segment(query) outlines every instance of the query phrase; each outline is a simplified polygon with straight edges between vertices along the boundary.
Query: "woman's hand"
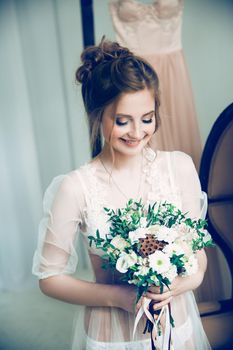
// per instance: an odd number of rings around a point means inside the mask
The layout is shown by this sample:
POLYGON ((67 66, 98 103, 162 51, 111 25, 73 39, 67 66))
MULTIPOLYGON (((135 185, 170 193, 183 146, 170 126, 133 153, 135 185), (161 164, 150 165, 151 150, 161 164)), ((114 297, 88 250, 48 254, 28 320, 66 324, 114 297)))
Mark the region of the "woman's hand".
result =
POLYGON ((153 301, 153 309, 155 310, 159 310, 164 306, 168 304, 172 300, 173 296, 173 292, 166 287, 164 285, 163 292, 164 293, 160 293, 160 287, 154 286, 155 287, 150 287, 148 291, 145 296, 153 301))
POLYGON ((150 287, 147 293, 146 292, 146 297, 150 299, 154 302, 153 306, 154 310, 158 310, 169 303, 172 299, 174 297, 184 293, 190 290, 196 289, 201 283, 203 279, 207 264, 206 255, 203 249, 195 254, 197 254, 198 263, 199 267, 198 271, 194 274, 190 276, 185 277, 179 276, 176 277, 168 288, 164 285, 163 292, 164 293, 160 293, 160 287, 150 287))
POLYGON ((160 293, 160 287, 154 286, 149 288, 146 294, 136 303, 136 287, 127 285, 118 285, 119 290, 117 293, 117 303, 115 306, 119 307, 131 313, 137 312, 140 308, 143 303, 143 298, 144 296, 152 300, 154 310, 160 310, 164 306, 170 303, 173 298, 190 290, 196 289, 201 283, 203 279, 206 268, 206 256, 204 250, 196 252, 199 266, 198 272, 188 277, 177 276, 173 281, 169 287, 164 286, 163 293, 160 293))

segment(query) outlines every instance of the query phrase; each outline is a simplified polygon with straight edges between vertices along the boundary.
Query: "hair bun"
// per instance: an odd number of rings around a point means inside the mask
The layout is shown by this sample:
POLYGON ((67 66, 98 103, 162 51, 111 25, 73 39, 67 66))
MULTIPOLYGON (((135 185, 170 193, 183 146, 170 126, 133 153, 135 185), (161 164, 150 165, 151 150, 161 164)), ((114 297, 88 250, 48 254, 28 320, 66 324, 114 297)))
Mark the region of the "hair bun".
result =
POLYGON ((83 63, 79 68, 76 73, 76 79, 81 83, 85 82, 89 76, 92 72, 94 68, 100 64, 119 59, 123 58, 132 57, 133 53, 126 48, 122 47, 116 42, 112 42, 107 40, 106 41, 104 36, 98 46, 90 46, 84 50, 81 56, 81 62, 83 63))

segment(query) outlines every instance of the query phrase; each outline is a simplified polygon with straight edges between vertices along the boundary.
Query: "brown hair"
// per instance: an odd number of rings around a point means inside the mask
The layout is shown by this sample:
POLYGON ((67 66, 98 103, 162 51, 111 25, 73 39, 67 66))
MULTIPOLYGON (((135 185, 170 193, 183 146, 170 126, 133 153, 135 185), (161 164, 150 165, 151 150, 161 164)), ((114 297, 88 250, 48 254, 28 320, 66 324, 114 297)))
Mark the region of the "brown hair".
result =
POLYGON ((106 106, 113 102, 120 94, 130 92, 142 90, 147 88, 153 91, 155 99, 155 112, 156 124, 155 131, 157 130, 160 120, 158 111, 160 102, 159 97, 159 81, 156 73, 150 64, 142 58, 135 55, 126 48, 122 47, 116 42, 107 41, 104 36, 99 45, 86 48, 83 52, 81 56, 82 65, 76 70, 76 80, 82 84, 82 96, 86 112, 88 116, 91 134, 91 139, 92 149, 95 145, 100 128, 103 113, 106 106))

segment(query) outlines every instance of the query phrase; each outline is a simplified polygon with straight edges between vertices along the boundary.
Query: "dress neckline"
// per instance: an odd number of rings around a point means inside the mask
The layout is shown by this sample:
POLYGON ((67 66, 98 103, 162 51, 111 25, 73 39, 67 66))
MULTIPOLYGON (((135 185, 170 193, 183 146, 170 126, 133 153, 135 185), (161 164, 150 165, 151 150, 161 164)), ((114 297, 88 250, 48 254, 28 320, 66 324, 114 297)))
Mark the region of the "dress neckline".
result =
MULTIPOLYGON (((97 173, 102 168, 97 168, 95 162, 89 162, 82 166, 85 172, 84 176, 88 179, 89 187, 87 192, 89 192, 89 197, 92 202, 95 203, 94 206, 99 208, 108 207, 111 209, 117 209, 121 207, 126 205, 127 200, 121 205, 109 205, 109 192, 108 183, 100 179, 97 173)), ((159 155, 161 151, 155 151, 149 147, 145 147, 143 150, 143 159, 144 157, 143 165, 141 183, 141 190, 139 195, 137 199, 140 198, 144 201, 148 201, 148 196, 150 196, 150 191, 145 193, 145 183, 148 183, 151 187, 150 183, 151 173, 151 167, 155 168, 157 163, 160 159, 159 155)))
MULTIPOLYGON (((145 146, 142 151, 143 155, 143 158, 150 162, 150 163, 153 162, 158 155, 161 151, 157 150, 155 151, 149 146, 145 146)), ((95 169, 95 163, 97 160, 95 159, 88 162, 83 165, 84 167, 86 166, 90 166, 90 167, 95 169)), ((101 165, 101 161, 99 160, 98 161, 101 165)), ((101 167, 102 169, 102 164, 101 167)))
POLYGON ((118 15, 122 20, 126 22, 137 21, 137 19, 142 19, 142 16, 149 16, 155 20, 168 19, 172 19, 170 18, 176 17, 182 12, 184 0, 178 0, 175 4, 173 0, 169 3, 164 4, 161 0, 154 1, 151 3, 144 3, 140 1, 136 0, 113 0, 109 3, 117 8, 118 15))
POLYGON ((112 0, 114 2, 119 4, 120 6, 123 3, 128 3, 126 2, 130 3, 130 2, 135 4, 141 6, 149 7, 157 5, 159 2, 159 0, 151 1, 151 3, 144 3, 138 0, 112 0))

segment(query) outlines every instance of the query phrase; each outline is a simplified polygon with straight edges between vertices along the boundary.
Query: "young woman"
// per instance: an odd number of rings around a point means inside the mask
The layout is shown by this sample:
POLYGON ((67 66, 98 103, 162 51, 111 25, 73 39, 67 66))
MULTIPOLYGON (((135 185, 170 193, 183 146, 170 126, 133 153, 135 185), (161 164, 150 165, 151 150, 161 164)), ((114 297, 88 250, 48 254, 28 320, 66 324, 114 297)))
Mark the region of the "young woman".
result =
MULTIPOLYGON (((149 334, 143 334, 145 319, 139 322, 134 339, 132 335, 136 312, 142 300, 135 306, 136 291, 134 287, 121 282, 119 278, 109 270, 103 270, 100 250, 89 246, 88 235, 95 234, 96 230, 106 234, 108 228, 107 219, 103 207, 116 208, 124 207, 130 198, 137 200, 141 199, 145 205, 162 199, 173 203, 192 217, 200 217, 203 198, 197 174, 191 158, 182 152, 154 152, 149 146, 151 138, 159 127, 159 98, 158 79, 154 70, 147 62, 116 43, 102 40, 100 45, 87 48, 81 56, 82 64, 77 71, 76 78, 82 85, 83 100, 91 127, 93 144, 100 129, 104 140, 102 152, 87 164, 65 175, 55 178, 47 190, 44 202, 45 216, 41 223, 37 250, 34 256, 33 273, 37 275, 42 292, 51 297, 70 303, 86 306, 83 322, 85 335, 82 339, 76 335, 81 326, 80 319, 75 328, 75 334, 72 349, 141 350, 150 349, 149 334), (80 280, 70 276, 75 271, 78 257, 75 248, 77 232, 83 235, 89 254, 96 280, 92 282, 80 280), (85 344, 81 346, 81 339, 85 344)), ((197 273, 190 277, 177 277, 172 284, 170 290, 164 290, 162 295, 157 287, 152 287, 146 296, 154 301, 154 309, 158 310, 169 302, 176 327, 171 330, 174 349, 202 350, 211 348, 203 330, 192 290, 198 287, 202 281, 206 268, 206 256, 204 251, 199 251, 198 256, 199 268, 197 273)))

